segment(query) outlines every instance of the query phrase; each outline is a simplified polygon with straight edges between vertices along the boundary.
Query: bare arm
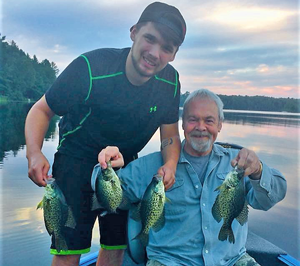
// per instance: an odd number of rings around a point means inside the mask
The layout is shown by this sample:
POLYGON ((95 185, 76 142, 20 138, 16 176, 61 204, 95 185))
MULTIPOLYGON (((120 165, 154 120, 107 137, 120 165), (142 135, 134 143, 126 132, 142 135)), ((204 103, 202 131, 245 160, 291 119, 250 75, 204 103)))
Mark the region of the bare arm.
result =
POLYGON ((161 147, 161 152, 163 157, 164 163, 162 167, 158 169, 158 173, 164 177, 164 183, 166 190, 170 188, 174 183, 175 181, 175 174, 178 161, 180 153, 180 149, 181 145, 180 140, 178 128, 178 122, 173 124, 167 124, 161 125, 160 129, 161 147))
POLYGON ((28 176, 33 182, 39 186, 47 186, 45 181, 48 177, 48 173, 50 166, 48 161, 42 153, 41 151, 43 143, 44 138, 48 128, 50 120, 54 115, 53 111, 51 110, 46 101, 45 96, 43 96, 39 101, 35 103, 29 112, 26 119, 25 126, 25 134, 27 151, 26 152, 26 156, 28 160, 28 176))

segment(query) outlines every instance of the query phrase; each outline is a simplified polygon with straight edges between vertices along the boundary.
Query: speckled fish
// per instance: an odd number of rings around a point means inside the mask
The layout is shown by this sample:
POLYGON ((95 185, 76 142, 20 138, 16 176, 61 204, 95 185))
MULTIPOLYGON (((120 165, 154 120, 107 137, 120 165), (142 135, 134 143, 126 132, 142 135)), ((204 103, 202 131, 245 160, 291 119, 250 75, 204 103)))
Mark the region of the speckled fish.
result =
POLYGON ((49 235, 54 235, 56 251, 60 252, 62 250, 67 251, 68 247, 63 234, 63 227, 69 227, 75 229, 76 223, 73 214, 71 210, 67 204, 64 196, 62 192, 53 178, 47 179, 47 184, 45 188, 45 192, 42 201, 37 205, 37 209, 43 209, 44 219, 45 224, 47 231, 49 235))
POLYGON ((112 167, 110 162, 107 163, 107 168, 99 170, 99 168, 96 168, 96 172, 97 173, 93 172, 94 177, 92 176, 92 183, 94 183, 93 187, 95 192, 95 197, 94 195, 92 209, 93 210, 100 208, 104 208, 108 213, 116 213, 117 209, 120 205, 122 201, 123 196, 123 192, 121 187, 121 183, 119 178, 116 174, 112 167), (93 182, 93 178, 95 179, 93 182))
POLYGON ((139 205, 138 205, 136 214, 134 214, 132 218, 138 221, 140 220, 142 224, 141 232, 133 239, 139 239, 144 246, 147 246, 149 239, 149 232, 151 228, 156 232, 160 230, 164 226, 165 222, 164 209, 164 205, 166 201, 170 201, 166 198, 164 189, 163 178, 159 175, 154 175, 151 182, 148 186, 139 205))
POLYGON ((246 223, 248 219, 248 210, 245 192, 244 175, 244 170, 235 167, 232 171, 228 173, 223 183, 217 188, 214 190, 220 192, 218 195, 212 208, 212 212, 214 219, 219 223, 223 217, 223 224, 220 230, 218 237, 219 240, 224 241, 228 239, 230 243, 235 243, 235 238, 232 229, 232 223, 235 218, 242 226, 246 223))

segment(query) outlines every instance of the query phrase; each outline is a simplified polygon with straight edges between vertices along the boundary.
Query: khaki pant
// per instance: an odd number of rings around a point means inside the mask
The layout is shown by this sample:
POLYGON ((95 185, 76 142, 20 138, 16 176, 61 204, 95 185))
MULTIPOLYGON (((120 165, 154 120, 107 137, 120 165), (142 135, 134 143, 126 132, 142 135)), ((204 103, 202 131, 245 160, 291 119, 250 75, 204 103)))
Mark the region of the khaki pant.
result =
MULTIPOLYGON (((246 254, 241 257, 234 265, 235 266, 260 266, 255 260, 255 259, 250 256, 250 255, 246 253, 246 254)), ((155 260, 148 260, 146 266, 168 266, 163 264, 155 260)))

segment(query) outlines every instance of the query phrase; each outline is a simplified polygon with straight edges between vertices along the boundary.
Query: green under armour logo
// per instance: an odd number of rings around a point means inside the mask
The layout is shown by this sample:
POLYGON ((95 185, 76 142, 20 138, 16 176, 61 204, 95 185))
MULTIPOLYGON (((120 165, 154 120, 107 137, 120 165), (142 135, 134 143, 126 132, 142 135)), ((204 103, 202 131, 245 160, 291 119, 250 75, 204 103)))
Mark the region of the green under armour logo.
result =
POLYGON ((150 107, 150 113, 155 112, 156 112, 157 108, 157 106, 152 106, 154 107, 150 107))

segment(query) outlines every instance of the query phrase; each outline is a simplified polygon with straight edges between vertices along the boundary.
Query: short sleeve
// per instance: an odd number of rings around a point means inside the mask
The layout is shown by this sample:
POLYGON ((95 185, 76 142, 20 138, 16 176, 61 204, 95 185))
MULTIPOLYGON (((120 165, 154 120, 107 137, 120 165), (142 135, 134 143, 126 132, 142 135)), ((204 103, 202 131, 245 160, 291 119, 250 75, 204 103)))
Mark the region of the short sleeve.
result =
POLYGON ((53 84, 47 91, 45 95, 47 103, 51 109, 54 113, 61 116, 66 114, 70 109, 73 106, 77 104, 84 103, 85 99, 88 95, 90 84, 90 79, 89 70, 86 62, 84 58, 80 56, 70 63, 67 67, 59 76, 53 84))
POLYGON ((163 124, 172 124, 178 122, 179 118, 179 105, 180 101, 181 87, 179 79, 179 76, 176 70, 176 83, 174 91, 174 96, 173 101, 171 105, 171 107, 164 117, 162 123, 163 124))

